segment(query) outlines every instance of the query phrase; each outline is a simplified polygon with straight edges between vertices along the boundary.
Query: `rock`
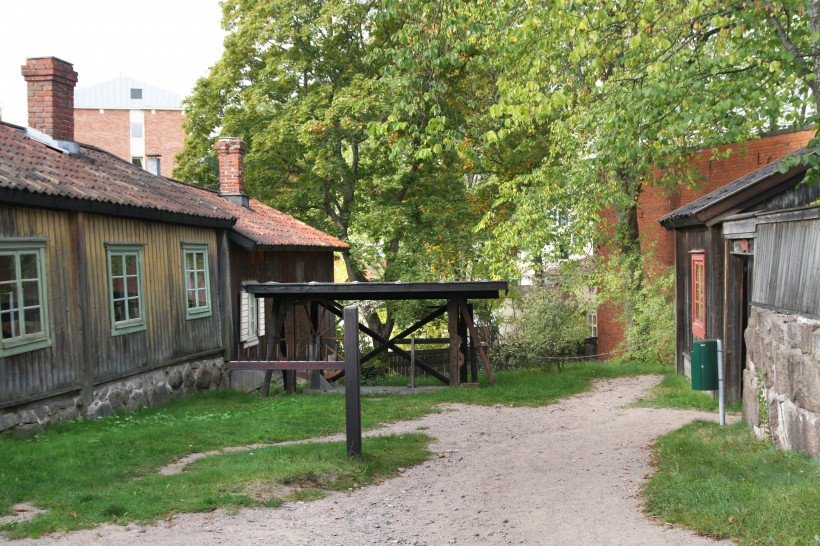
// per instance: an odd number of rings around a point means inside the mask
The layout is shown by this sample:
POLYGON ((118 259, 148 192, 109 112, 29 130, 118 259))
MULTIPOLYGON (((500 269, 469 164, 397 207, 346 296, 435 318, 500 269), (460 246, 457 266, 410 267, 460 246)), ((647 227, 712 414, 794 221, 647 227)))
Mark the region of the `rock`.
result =
POLYGON ((109 391, 107 399, 108 402, 115 410, 120 408, 124 405, 127 400, 127 393, 122 390, 117 389, 113 389, 109 391))
POLYGON ((171 399, 171 388, 166 384, 158 386, 150 391, 148 396, 149 404, 152 407, 160 406, 168 403, 171 399))
POLYGON ((89 416, 97 418, 107 417, 115 413, 114 409, 108 401, 101 402, 97 401, 89 407, 89 416))
POLYGON ((10 413, 6 414, 0 415, 0 432, 14 428, 20 425, 21 421, 20 416, 16 413, 10 413))
POLYGON ((196 374, 196 378, 195 385, 198 390, 206 390, 210 387, 211 381, 211 370, 204 366, 198 370, 196 374))
POLYGON ((180 388, 183 384, 183 376, 182 372, 179 368, 175 368, 169 371, 167 378, 167 381, 170 387, 175 390, 180 388))

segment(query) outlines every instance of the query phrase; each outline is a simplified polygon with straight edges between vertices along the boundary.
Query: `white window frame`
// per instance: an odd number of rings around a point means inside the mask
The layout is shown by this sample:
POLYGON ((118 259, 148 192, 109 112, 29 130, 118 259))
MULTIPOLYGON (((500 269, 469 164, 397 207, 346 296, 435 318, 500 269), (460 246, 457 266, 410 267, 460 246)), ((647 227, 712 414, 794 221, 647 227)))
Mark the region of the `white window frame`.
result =
POLYGON ((16 314, 17 318, 11 318, 10 326, 14 335, 8 338, 0 337, 0 357, 4 357, 49 347, 52 343, 50 331, 45 254, 47 239, 37 238, 27 238, 25 239, 8 239, 0 241, 0 255, 9 256, 15 256, 15 270, 14 279, 0 283, 0 294, 8 292, 11 308, 6 311, 0 311, 3 315, 7 313, 16 314), (21 279, 20 255, 35 256, 36 262, 37 274, 36 278, 21 279), (25 310, 39 308, 41 331, 32 333, 26 333, 25 310), (37 281, 37 305, 26 305, 23 290, 23 283, 37 281), (23 306, 13 307, 15 302, 24 301, 23 306))
POLYGON ((264 301, 257 298, 243 289, 240 292, 240 340, 243 348, 251 347, 257 345, 260 337, 264 336, 265 330, 265 310, 264 301))
POLYGON ((145 298, 143 272, 143 255, 144 245, 131 243, 105 243, 109 291, 109 308, 111 323, 111 335, 115 336, 146 330, 145 313, 145 298), (125 311, 129 314, 128 300, 135 298, 127 290, 127 274, 124 261, 129 256, 136 257, 137 294, 139 317, 130 317, 117 321, 115 311, 115 302, 121 300, 125 301, 125 311), (112 261, 115 257, 123 260, 123 286, 126 290, 124 298, 114 298, 114 278, 112 268, 112 261))
POLYGON ((209 266, 209 249, 207 244, 182 243, 184 285, 184 298, 187 320, 209 317, 212 313, 209 266), (191 306, 192 302, 199 302, 198 293, 204 291, 206 304, 191 306), (203 270, 198 269, 195 258, 200 254, 203 258, 203 270), (194 270, 189 269, 188 256, 194 256, 194 270), (202 273, 203 286, 198 285, 200 278, 198 273, 202 273), (194 294, 193 301, 189 295, 194 294))

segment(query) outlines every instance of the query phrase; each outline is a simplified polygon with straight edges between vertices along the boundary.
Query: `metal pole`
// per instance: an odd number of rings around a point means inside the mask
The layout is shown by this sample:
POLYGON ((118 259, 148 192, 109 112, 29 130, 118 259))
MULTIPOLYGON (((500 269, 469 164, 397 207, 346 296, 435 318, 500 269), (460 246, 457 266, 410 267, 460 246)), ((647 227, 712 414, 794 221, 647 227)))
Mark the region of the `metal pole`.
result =
POLYGON ((718 339, 717 341, 717 365, 718 371, 719 393, 719 417, 721 426, 725 426, 726 423, 725 418, 725 393, 724 382, 723 359, 723 353, 722 340, 718 339))
POLYGON ((415 336, 411 336, 410 355, 411 353, 410 366, 410 370, 411 388, 415 389, 416 385, 416 377, 415 354, 415 336))
POLYGON ((360 380, 358 334, 358 308, 354 306, 344 307, 344 339, 345 361, 345 397, 346 419, 347 452, 349 457, 360 457, 362 448, 361 414, 360 401, 360 380))

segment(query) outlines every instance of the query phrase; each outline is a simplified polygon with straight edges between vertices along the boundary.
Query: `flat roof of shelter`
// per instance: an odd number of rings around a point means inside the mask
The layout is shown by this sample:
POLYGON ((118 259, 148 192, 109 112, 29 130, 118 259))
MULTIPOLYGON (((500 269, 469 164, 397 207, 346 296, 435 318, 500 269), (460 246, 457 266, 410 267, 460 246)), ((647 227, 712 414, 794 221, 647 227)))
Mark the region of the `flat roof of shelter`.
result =
POLYGON ((334 283, 313 282, 309 283, 244 283, 244 287, 247 292, 261 296, 285 296, 309 299, 351 300, 394 300, 447 299, 455 297, 478 299, 495 299, 500 297, 500 292, 508 290, 508 281, 445 281, 443 282, 368 282, 334 283))

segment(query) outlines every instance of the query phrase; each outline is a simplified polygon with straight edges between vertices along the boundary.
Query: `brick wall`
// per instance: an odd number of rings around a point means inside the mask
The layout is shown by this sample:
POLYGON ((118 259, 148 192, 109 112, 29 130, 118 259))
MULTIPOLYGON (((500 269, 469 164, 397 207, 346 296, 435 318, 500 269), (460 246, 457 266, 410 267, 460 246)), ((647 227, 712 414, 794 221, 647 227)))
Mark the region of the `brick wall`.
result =
MULTIPOLYGON (((130 119, 129 110, 106 109, 102 110, 94 109, 75 109, 75 140, 82 143, 94 145, 129 161, 131 160, 130 141, 130 119)), ((175 156, 183 150, 185 134, 183 127, 184 117, 180 110, 144 110, 145 155, 157 154, 161 155, 161 175, 170 177, 175 166, 175 156)))
MULTIPOLYGON (((661 264, 671 266, 675 264, 674 232, 665 230, 658 222, 658 218, 682 206, 788 154, 805 146, 813 135, 813 131, 808 130, 767 135, 740 145, 727 145, 718 149, 724 151, 731 148, 732 152, 727 159, 711 161, 712 153, 709 149, 698 154, 696 168, 700 176, 700 183, 695 187, 677 189, 673 192, 657 186, 646 186, 639 199, 638 221, 642 251, 646 251, 654 242, 655 256, 661 264)), ((604 360, 611 357, 605 353, 613 352, 623 340, 624 328, 620 317, 623 309, 611 304, 601 306, 598 311, 598 350, 604 360)), ((611 225, 614 221, 614 215, 610 209, 602 212, 603 220, 611 225)), ((605 260, 612 250, 604 243, 597 248, 605 260)))

